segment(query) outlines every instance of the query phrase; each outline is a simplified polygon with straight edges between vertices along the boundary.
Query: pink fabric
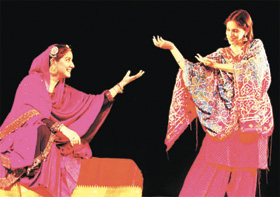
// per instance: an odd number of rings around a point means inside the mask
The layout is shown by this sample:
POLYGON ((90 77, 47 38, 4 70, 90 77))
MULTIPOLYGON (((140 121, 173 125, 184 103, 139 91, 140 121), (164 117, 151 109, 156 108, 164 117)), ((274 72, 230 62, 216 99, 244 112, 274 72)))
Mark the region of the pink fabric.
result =
POLYGON ((257 169, 244 169, 240 168, 238 169, 234 169, 232 172, 231 177, 229 185, 228 183, 227 192, 228 196, 237 197, 243 196, 250 197, 254 197, 256 196, 257 178, 258 177, 257 173, 257 169))
POLYGON ((209 149, 208 144, 209 142, 205 139, 199 153, 190 170, 185 180, 179 196, 181 197, 198 196, 218 196, 224 197, 227 191, 228 196, 246 196, 251 197, 255 196, 257 179, 257 168, 234 168, 223 165, 217 164, 212 164, 207 162, 207 150, 209 149))
POLYGON ((246 52, 246 61, 242 61, 241 58, 235 57, 230 60, 234 66, 234 75, 235 83, 234 83, 236 102, 236 109, 238 112, 239 119, 242 132, 257 132, 263 134, 261 135, 269 136, 271 135, 274 127, 273 115, 271 103, 267 92, 271 83, 271 77, 269 65, 263 44, 261 40, 257 39, 252 42, 250 48, 246 52))
MULTIPOLYGON (((38 89, 38 91, 41 90, 42 94, 40 100, 46 101, 51 104, 51 111, 47 111, 51 114, 51 118, 56 121, 56 120, 64 124, 70 128, 74 130, 81 136, 85 134, 88 129, 90 125, 98 114, 101 108, 103 103, 104 95, 89 95, 79 91, 65 84, 65 79, 60 80, 55 89, 55 95, 50 101, 50 97, 46 90, 45 83, 49 84, 50 75, 49 72, 49 55, 50 51, 54 45, 51 45, 49 48, 36 58, 34 60, 29 71, 30 74, 40 75, 39 80, 41 81, 41 85, 38 89)), ((33 104, 33 100, 29 102, 33 104)), ((31 90, 35 87, 30 87, 31 90)), ((44 103, 40 103, 40 105, 44 103)))
POLYGON ((230 63, 234 65, 234 73, 230 74, 219 70, 210 68, 200 64, 194 64, 186 60, 184 69, 178 73, 175 86, 170 110, 169 125, 165 142, 169 150, 193 119, 197 115, 206 133, 201 149, 187 176, 181 192, 179 196, 224 196, 228 186, 228 194, 234 196, 255 196, 257 173, 257 169, 267 169, 268 149, 268 136, 272 135, 274 124, 271 104, 267 93, 271 80, 269 66, 263 45, 260 39, 255 39, 244 46, 243 53, 237 56, 233 56, 229 47, 219 49, 215 52, 207 56, 219 63, 230 63), (196 113, 192 110, 185 110, 189 108, 192 109, 194 105, 196 109, 196 113), (230 173, 232 176, 229 186, 228 183, 230 173), (184 88, 181 80, 184 80, 184 88), (183 92, 188 90, 189 94, 183 92), (194 102, 187 101, 190 99, 194 102))
POLYGON ((184 72, 180 69, 177 75, 176 81, 173 92, 172 100, 169 113, 168 131, 166 136, 165 143, 167 146, 167 151, 172 147, 175 142, 193 120, 193 119, 197 117, 195 106, 194 102, 192 101, 191 96, 185 87, 184 82, 182 76, 182 72, 184 72))
POLYGON ((182 75, 178 73, 173 95, 172 103, 170 108, 169 125, 174 125, 168 128, 166 139, 166 143, 169 149, 175 141, 181 134, 196 115, 192 110, 185 110, 188 108, 192 108, 195 102, 196 112, 205 131, 214 137, 221 139, 226 138, 237 131, 238 127, 241 127, 242 132, 257 132, 264 136, 271 136, 274 126, 272 108, 267 92, 271 81, 269 65, 267 59, 263 45, 260 39, 255 39, 244 46, 243 52, 240 56, 234 57, 229 51, 229 47, 219 49, 215 52, 207 56, 219 63, 230 63, 234 65, 234 73, 231 75, 216 69, 212 69, 199 64, 194 64, 186 60, 182 75), (184 88, 182 86, 178 89, 177 84, 182 84, 183 77, 185 87, 191 96, 181 96, 184 88), (187 101, 191 98, 193 102, 187 101))
MULTIPOLYGON (((92 153, 88 143, 94 136, 108 114, 110 109, 111 105, 106 109, 100 121, 91 132, 89 137, 85 139, 82 138, 85 134, 89 135, 87 132, 100 112, 104 101, 104 93, 97 95, 86 94, 71 87, 65 84, 65 79, 61 80, 56 87, 55 92, 55 96, 51 98, 45 85, 49 83, 49 55, 51 48, 55 45, 51 45, 47 50, 34 59, 28 76, 23 79, 17 90, 13 106, 11 110, 1 127, 1 131, 8 125, 24 113, 30 110, 36 110, 41 114, 32 118, 17 130, 0 141, 0 154, 11 159, 11 165, 13 169, 29 166, 33 163, 37 137, 37 128, 44 123, 40 122, 42 118, 49 118, 55 121, 62 123, 77 133, 82 139, 82 144, 77 146, 71 147, 67 138, 62 139, 62 142, 58 137, 56 140, 60 149, 53 144, 51 152, 46 162, 43 162, 40 171, 37 175, 38 177, 31 179, 28 178, 20 180, 25 184, 34 187, 38 186, 42 184, 49 188, 50 192, 55 194, 55 196, 61 196, 61 194, 71 194, 75 187, 77 181, 80 164, 80 158, 90 158, 92 153), (68 152, 63 151, 67 146, 68 152)), ((0 169, 1 179, 5 174, 6 170, 1 164, 0 169)))
MULTIPOLYGON (((72 156, 62 156, 59 150, 56 146, 52 146, 52 149, 49 155, 47 160, 45 161, 40 169, 39 173, 36 174, 34 178, 30 179, 29 177, 25 177, 20 180, 22 185, 27 187, 30 189, 34 189, 34 192, 41 185, 47 188, 47 192, 51 193, 53 196, 62 197, 70 196, 74 190, 76 186, 80 171, 81 163, 81 158, 76 158, 72 156)), ((41 190, 41 192, 46 192, 45 190, 41 190)))
POLYGON ((253 168, 268 169, 268 137, 264 136, 254 133, 244 133, 239 130, 231 136, 222 141, 214 138, 207 134, 204 139, 204 145, 206 150, 205 159, 206 162, 212 164, 217 164, 226 166, 230 167, 245 168, 253 168))

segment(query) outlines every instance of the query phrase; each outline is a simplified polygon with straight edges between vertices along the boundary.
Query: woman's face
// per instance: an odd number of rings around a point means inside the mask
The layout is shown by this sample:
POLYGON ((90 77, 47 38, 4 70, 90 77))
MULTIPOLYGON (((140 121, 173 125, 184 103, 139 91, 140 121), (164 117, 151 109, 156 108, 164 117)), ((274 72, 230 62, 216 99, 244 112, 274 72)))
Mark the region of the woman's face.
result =
POLYGON ((65 78, 70 78, 71 76, 71 72, 74 67, 73 60, 73 55, 71 51, 68 51, 60 60, 56 62, 57 72, 57 74, 60 79, 65 78))
POLYGON ((226 36, 228 41, 230 45, 238 46, 242 46, 244 42, 244 37, 246 32, 239 26, 238 25, 235 21, 229 21, 226 26, 226 36))

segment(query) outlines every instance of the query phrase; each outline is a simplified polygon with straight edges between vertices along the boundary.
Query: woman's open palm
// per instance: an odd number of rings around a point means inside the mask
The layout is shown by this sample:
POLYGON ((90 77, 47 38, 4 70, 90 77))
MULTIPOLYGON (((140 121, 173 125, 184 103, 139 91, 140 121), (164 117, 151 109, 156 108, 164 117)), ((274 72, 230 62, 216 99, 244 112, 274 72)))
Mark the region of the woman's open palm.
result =
POLYGON ((141 77, 144 73, 145 72, 141 70, 135 75, 130 76, 131 71, 129 70, 124 77, 121 82, 121 84, 123 87, 133 81, 136 80, 136 79, 141 77))
POLYGON ((165 49, 171 50, 172 49, 176 46, 171 42, 167 40, 164 40, 162 37, 158 36, 157 37, 153 36, 153 41, 154 45, 160 48, 165 49))

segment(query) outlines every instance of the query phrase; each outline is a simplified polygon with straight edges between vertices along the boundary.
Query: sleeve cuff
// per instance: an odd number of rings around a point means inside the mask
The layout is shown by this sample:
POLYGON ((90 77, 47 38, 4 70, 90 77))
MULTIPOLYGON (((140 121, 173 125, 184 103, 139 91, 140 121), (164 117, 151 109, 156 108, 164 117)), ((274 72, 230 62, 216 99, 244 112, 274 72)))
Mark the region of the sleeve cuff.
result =
POLYGON ((113 102, 114 100, 114 99, 111 94, 109 90, 106 90, 105 93, 105 99, 108 99, 109 102, 113 102))

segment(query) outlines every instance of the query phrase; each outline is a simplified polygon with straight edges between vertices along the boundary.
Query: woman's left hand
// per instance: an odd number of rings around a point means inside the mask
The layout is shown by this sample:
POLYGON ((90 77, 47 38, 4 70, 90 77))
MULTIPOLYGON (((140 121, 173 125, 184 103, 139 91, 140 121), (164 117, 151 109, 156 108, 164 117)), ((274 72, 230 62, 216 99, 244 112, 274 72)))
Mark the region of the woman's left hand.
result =
POLYGON ((71 146, 78 145, 82 144, 81 143, 81 139, 79 135, 74 131, 70 129, 64 125, 63 125, 60 130, 63 134, 64 135, 69 139, 71 146))
POLYGON ((123 87, 133 81, 136 80, 136 79, 141 77, 144 73, 144 71, 140 70, 136 75, 130 76, 131 71, 129 70, 124 77, 120 83, 121 86, 123 87))
POLYGON ((196 54, 198 55, 194 57, 198 60, 198 61, 202 63, 206 66, 213 68, 215 68, 215 66, 216 62, 214 60, 204 57, 203 58, 200 54, 196 54))

